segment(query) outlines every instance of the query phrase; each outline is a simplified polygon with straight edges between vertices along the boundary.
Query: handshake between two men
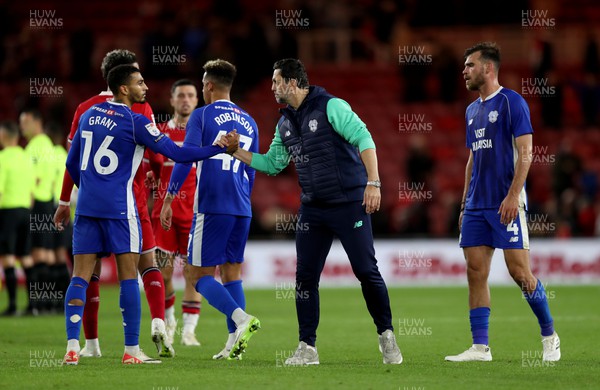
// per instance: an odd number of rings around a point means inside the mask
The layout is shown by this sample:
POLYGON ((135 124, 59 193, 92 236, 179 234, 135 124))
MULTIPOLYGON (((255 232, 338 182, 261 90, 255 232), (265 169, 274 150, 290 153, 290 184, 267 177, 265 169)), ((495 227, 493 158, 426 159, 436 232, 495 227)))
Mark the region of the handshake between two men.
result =
POLYGON ((225 153, 232 155, 238 149, 239 145, 239 141, 240 137, 235 129, 220 137, 214 144, 218 146, 227 148, 225 153))

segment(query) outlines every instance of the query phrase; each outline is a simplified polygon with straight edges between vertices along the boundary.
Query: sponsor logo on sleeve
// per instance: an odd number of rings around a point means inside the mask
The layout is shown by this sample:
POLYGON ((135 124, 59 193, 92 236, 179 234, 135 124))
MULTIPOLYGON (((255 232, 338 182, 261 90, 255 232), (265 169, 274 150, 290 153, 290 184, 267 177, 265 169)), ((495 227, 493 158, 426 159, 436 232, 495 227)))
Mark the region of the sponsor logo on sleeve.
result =
POLYGON ((154 123, 149 123, 145 125, 145 127, 150 134, 155 137, 158 137, 161 133, 160 131, 154 123))

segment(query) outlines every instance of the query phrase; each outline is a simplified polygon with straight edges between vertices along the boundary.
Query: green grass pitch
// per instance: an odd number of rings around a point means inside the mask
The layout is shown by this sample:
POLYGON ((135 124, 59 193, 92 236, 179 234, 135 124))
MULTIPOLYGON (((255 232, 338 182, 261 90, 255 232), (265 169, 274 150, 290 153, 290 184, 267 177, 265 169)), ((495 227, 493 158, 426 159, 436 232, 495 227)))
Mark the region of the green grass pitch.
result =
MULTIPOLYGON (((226 338, 225 318, 204 301, 197 332, 202 347, 182 347, 177 334, 175 344, 177 356, 158 365, 123 366, 120 362, 123 351, 123 338, 117 288, 105 285, 101 289, 101 300, 99 333, 103 357, 98 359, 81 359, 79 366, 60 366, 66 344, 63 316, 0 318, 0 388, 61 389, 112 389, 171 390, 198 389, 401 389, 574 389, 597 388, 600 375, 600 286, 547 286, 550 306, 561 341, 562 361, 554 363, 542 363, 539 329, 536 319, 516 287, 492 287, 492 314, 490 326, 490 343, 494 361, 484 363, 452 363, 444 361, 444 355, 460 353, 470 345, 466 287, 423 288, 389 288, 394 319, 395 333, 404 357, 404 363, 398 366, 383 365, 374 325, 367 311, 359 288, 321 289, 321 317, 317 343, 321 365, 306 367, 284 367, 283 362, 297 346, 297 327, 294 302, 289 291, 247 290, 248 312, 260 318, 263 328, 252 338, 242 361, 212 361, 211 356, 222 348, 226 338)), ((140 342, 142 349, 152 356, 158 356, 150 339, 150 320, 145 297, 142 291, 143 315, 140 342)), ((177 311, 180 312, 181 292, 178 292, 177 311)))

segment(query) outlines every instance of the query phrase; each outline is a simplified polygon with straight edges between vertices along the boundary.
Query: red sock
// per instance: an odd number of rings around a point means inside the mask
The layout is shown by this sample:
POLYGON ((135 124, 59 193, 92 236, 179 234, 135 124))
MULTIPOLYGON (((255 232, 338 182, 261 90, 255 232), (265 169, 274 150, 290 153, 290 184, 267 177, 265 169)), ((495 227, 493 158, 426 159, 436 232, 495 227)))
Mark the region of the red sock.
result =
POLYGON ((194 314, 200 314, 201 304, 201 302, 193 301, 183 301, 182 304, 182 311, 183 313, 194 314))
POLYGON ((175 302, 176 296, 175 292, 174 292, 167 297, 166 296, 165 303, 165 309, 168 309, 174 306, 175 302))
POLYGON ((100 299, 99 294, 99 279, 98 275, 93 274, 90 280, 86 293, 86 301, 82 321, 86 340, 87 339, 98 339, 98 316, 100 299))
POLYGON ((142 274, 142 279, 144 284, 144 288, 149 306, 151 318, 159 318, 164 320, 165 314, 165 293, 164 280, 162 275, 158 268, 153 267, 145 270, 142 274))

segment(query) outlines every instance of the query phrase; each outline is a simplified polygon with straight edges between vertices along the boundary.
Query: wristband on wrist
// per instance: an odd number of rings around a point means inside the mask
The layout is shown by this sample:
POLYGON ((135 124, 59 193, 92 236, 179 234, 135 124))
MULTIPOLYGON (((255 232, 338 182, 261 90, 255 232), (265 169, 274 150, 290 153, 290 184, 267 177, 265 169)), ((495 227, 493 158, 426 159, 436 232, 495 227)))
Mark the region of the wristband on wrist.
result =
POLYGON ((70 202, 66 202, 66 201, 59 200, 59 203, 58 201, 59 206, 70 206, 70 202))

